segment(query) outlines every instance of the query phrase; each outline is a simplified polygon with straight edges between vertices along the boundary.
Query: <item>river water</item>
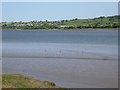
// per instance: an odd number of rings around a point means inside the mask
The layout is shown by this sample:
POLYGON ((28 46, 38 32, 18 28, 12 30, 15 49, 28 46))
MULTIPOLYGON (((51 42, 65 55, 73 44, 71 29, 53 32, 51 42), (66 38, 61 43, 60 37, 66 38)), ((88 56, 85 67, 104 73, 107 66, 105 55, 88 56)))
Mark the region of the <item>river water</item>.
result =
POLYGON ((22 31, 12 30, 4 30, 2 33, 2 39, 3 41, 2 46, 3 50, 2 55, 3 56, 2 61, 3 69, 2 67, 3 73, 16 73, 25 75, 36 78, 36 79, 52 81, 56 83, 59 86, 73 88, 104 88, 113 88, 118 87, 118 35, 118 31, 116 30, 73 30, 75 31, 63 30, 59 31, 57 30, 53 31, 45 30, 26 30, 22 31))

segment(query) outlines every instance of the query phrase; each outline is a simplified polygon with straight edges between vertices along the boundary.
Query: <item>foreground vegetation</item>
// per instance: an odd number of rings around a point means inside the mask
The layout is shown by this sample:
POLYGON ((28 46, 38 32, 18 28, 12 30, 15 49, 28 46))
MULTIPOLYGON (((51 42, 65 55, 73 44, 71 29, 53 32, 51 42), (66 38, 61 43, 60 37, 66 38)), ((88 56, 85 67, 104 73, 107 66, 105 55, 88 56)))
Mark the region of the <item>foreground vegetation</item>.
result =
POLYGON ((47 81, 42 81, 36 80, 33 78, 26 77, 22 75, 16 74, 3 74, 2 77, 2 87, 5 88, 57 88, 57 85, 56 87, 55 83, 47 81))
POLYGON ((93 29, 96 28, 94 29, 99 28, 97 29, 102 28, 120 28, 120 15, 114 15, 116 16, 101 17, 89 19, 79 19, 77 18, 69 20, 53 21, 38 21, 22 22, 23 21, 17 22, 4 22, 0 23, 0 26, 1 24, 3 30, 6 29, 16 29, 20 30, 19 29, 21 30, 30 29, 28 30, 33 29, 53 29, 51 30, 56 29, 64 29, 62 30, 67 29, 84 29, 88 28, 86 29, 91 28, 93 29))

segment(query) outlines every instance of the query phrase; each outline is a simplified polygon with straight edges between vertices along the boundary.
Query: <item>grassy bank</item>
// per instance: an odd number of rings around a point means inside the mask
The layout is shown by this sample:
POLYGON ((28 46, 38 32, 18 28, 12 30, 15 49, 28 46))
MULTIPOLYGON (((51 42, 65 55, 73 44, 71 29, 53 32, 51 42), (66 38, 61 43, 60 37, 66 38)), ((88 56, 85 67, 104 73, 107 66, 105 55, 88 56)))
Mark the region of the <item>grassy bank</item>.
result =
POLYGON ((43 81, 37 80, 33 78, 28 77, 18 74, 3 74, 2 77, 2 87, 5 88, 58 88, 55 84, 55 83, 47 81, 43 81))

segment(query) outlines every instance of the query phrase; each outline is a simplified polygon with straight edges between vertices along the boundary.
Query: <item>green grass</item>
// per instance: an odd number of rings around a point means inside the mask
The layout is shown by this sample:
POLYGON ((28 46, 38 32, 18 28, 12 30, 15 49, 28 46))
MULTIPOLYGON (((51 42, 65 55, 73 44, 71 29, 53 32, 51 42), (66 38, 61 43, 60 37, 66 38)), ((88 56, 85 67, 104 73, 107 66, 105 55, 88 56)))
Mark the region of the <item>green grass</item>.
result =
POLYGON ((57 85, 56 87, 55 83, 47 81, 43 81, 37 80, 33 78, 28 77, 18 74, 3 74, 2 77, 2 87, 5 88, 57 88, 57 85))
POLYGON ((76 19, 66 21, 65 20, 63 24, 67 26, 69 26, 76 27, 81 26, 82 29, 84 27, 89 28, 93 28, 91 27, 98 28, 115 28, 119 27, 119 22, 118 22, 120 19, 120 17, 118 16, 114 16, 110 17, 102 17, 90 19, 80 19, 74 20, 76 19))

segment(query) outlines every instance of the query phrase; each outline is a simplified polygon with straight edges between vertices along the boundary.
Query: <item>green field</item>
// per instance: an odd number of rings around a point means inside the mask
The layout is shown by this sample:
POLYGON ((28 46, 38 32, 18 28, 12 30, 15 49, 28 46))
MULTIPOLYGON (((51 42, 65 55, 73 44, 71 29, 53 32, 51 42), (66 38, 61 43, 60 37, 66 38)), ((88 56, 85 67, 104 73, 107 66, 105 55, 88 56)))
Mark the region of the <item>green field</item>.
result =
POLYGON ((116 16, 111 16, 113 17, 102 17, 91 19, 80 19, 82 20, 78 19, 75 19, 67 21, 66 21, 63 23, 67 26, 70 26, 74 28, 115 28, 119 27, 120 23, 117 21, 120 20, 120 17, 116 16))

